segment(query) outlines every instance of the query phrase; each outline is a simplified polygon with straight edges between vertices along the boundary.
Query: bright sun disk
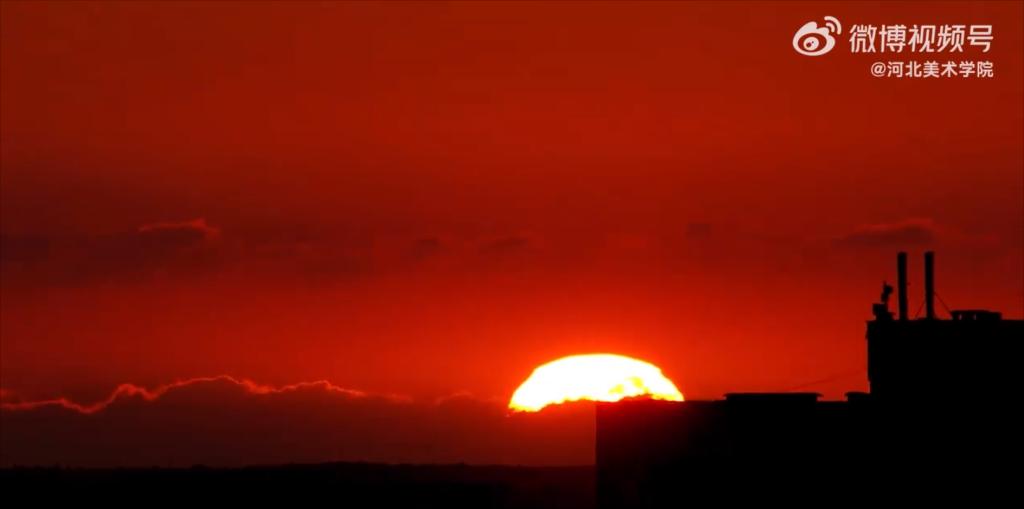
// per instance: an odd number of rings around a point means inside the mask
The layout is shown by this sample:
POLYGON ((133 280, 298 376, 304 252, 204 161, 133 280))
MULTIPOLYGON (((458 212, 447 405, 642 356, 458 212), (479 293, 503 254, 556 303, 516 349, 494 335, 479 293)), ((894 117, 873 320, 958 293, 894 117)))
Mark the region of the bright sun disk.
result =
POLYGON ((530 376, 514 393, 509 403, 509 408, 516 411, 538 411, 548 405, 583 400, 614 402, 629 397, 648 396, 654 399, 673 401, 683 401, 683 396, 670 379, 665 377, 657 366, 643 361, 615 354, 587 354, 564 357, 537 367, 530 376))

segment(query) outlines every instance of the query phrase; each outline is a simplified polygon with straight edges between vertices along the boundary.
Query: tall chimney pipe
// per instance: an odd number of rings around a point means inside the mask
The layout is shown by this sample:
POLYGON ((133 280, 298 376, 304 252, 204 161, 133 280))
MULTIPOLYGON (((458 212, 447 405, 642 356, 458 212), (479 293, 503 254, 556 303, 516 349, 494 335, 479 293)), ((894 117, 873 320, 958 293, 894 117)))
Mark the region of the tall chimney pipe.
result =
POLYGON ((907 289, 908 285, 907 278, 907 252, 899 252, 897 257, 898 279, 898 314, 899 320, 904 321, 908 320, 908 298, 907 289))
POLYGON ((934 252, 928 251, 924 253, 925 270, 925 297, 926 315, 927 319, 935 319, 934 298, 934 252))

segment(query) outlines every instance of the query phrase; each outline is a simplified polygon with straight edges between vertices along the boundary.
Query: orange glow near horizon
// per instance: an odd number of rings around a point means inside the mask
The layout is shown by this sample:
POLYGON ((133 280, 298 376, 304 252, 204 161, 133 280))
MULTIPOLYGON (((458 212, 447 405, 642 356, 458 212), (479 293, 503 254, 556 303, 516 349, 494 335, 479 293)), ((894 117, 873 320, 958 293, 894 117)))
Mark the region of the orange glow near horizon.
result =
POLYGON ((657 366, 643 361, 615 354, 586 354, 569 356, 547 363, 536 368, 528 379, 520 385, 511 398, 509 408, 516 411, 536 412, 549 405, 581 400, 613 402, 629 397, 648 396, 654 399, 673 401, 683 401, 683 396, 670 379, 665 377, 657 366))

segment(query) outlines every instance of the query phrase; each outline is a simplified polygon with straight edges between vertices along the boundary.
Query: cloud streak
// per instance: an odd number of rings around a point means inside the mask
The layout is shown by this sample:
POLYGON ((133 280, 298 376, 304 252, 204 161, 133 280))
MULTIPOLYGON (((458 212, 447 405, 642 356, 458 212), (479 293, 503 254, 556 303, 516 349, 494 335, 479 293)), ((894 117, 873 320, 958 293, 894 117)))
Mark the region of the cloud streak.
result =
POLYGON ((352 461, 399 463, 452 463, 542 465, 579 465, 593 462, 594 418, 592 405, 567 406, 527 416, 510 414, 503 403, 460 394, 430 402, 350 390, 323 380, 273 386, 225 375, 184 380, 149 388, 123 383, 100 402, 84 403, 64 398, 19 401, 13 391, 5 390, 0 411, 0 465, 60 465, 97 467, 210 465, 215 466, 352 461))
POLYGON ((912 218, 892 223, 870 224, 861 225, 851 232, 836 239, 836 243, 841 246, 858 247, 892 247, 925 245, 933 243, 940 237, 941 232, 932 219, 925 218, 912 218))
MULTIPOLYGON (((276 387, 257 383, 247 379, 241 379, 228 375, 219 375, 210 377, 197 377, 161 385, 151 389, 130 383, 121 384, 105 399, 89 404, 79 403, 64 397, 40 400, 20 401, 7 401, 16 397, 15 392, 5 389, 0 389, 0 409, 10 411, 26 411, 49 407, 58 407, 88 415, 102 411, 121 400, 134 397, 151 402, 157 400, 169 391, 198 384, 217 382, 227 382, 235 385, 252 394, 263 395, 284 393, 313 388, 350 397, 368 397, 367 393, 356 390, 343 388, 325 380, 302 382, 276 387)), ((405 398, 397 396, 387 396, 397 401, 405 398)))

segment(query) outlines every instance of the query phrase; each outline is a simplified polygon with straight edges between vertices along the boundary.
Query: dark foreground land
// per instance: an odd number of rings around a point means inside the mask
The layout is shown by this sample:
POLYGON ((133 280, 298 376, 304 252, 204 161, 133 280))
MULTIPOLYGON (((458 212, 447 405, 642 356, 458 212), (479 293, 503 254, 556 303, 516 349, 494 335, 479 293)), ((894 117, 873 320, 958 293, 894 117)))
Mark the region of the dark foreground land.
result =
POLYGON ((5 500, 31 500, 35 506, 46 507, 48 502, 99 502, 105 505, 140 507, 173 503, 207 504, 220 501, 235 504, 243 502, 286 503, 291 507, 328 504, 334 507, 378 507, 555 508, 596 507, 594 467, 533 467, 442 465, 396 465, 361 463, 329 463, 325 464, 222 468, 81 469, 73 468, 0 468, 0 492, 5 500))

